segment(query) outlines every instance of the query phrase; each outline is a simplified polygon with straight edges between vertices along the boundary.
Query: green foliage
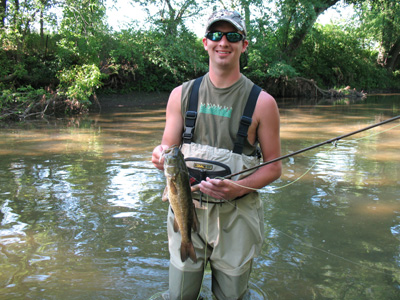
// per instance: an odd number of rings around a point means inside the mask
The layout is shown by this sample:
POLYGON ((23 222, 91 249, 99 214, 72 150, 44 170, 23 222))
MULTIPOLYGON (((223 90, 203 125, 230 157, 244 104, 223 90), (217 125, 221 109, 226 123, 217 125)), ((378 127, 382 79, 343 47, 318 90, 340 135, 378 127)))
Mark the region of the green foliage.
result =
POLYGON ((316 26, 311 33, 307 37, 295 58, 293 66, 303 77, 315 79, 321 85, 330 88, 350 85, 358 89, 364 89, 385 88, 390 81, 387 73, 376 64, 376 52, 363 48, 363 40, 361 40, 355 35, 348 31, 345 27, 337 25, 326 25, 324 26, 316 26))
POLYGON ((151 31, 141 31, 125 30, 114 35, 114 47, 109 53, 110 55, 107 66, 110 77, 126 78, 125 89, 148 91, 163 90, 171 90, 174 86, 194 77, 203 74, 207 71, 207 58, 201 42, 191 33, 184 30, 180 31, 175 37, 170 37, 166 41, 164 35, 160 33, 151 31))
MULTIPOLYGON (((145 91, 169 91, 183 82, 201 75, 208 71, 208 57, 200 39, 185 27, 184 21, 202 14, 206 5, 192 0, 167 1, 149 0, 135 0, 149 10, 146 31, 133 21, 131 29, 111 33, 105 22, 106 8, 103 0, 84 0, 38 1, 28 0, 24 1, 8 1, 5 19, 7 26, 0 27, 0 87, 3 91, 0 101, 1 108, 22 104, 28 96, 38 101, 40 93, 44 94, 44 89, 54 92, 53 97, 66 102, 58 107, 87 108, 90 104, 90 98, 97 89, 110 92, 145 91), (55 21, 55 17, 49 8, 57 8, 62 11, 63 17, 59 26, 55 21), (25 89, 37 89, 39 94, 35 95, 25 89), (49 33, 50 27, 58 33, 49 33)), ((346 27, 333 25, 317 26, 313 23, 319 15, 338 0, 256 1, 222 1, 220 5, 238 10, 245 16, 249 34, 249 47, 241 62, 244 74, 257 83, 269 84, 300 76, 314 80, 321 86, 327 88, 349 86, 359 89, 379 89, 399 87, 399 55, 396 50, 400 45, 399 30, 400 3, 391 0, 345 1, 356 2, 361 22, 349 22, 346 27)), ((215 1, 205 1, 209 4, 216 5, 215 1)))
POLYGON ((0 110, 2 113, 0 116, 0 120, 6 119, 10 117, 21 115, 28 111, 38 103, 47 96, 47 92, 43 89, 36 89, 29 85, 27 86, 22 86, 16 89, 11 87, 10 89, 4 88, 0 83, 0 87, 2 91, 0 95, 0 110))
POLYGON ((43 46, 40 37, 37 33, 33 33, 25 37, 25 43, 23 48, 28 49, 21 53, 12 45, 13 32, 9 35, 5 34, 2 40, 2 48, 0 51, 0 65, 1 63, 0 74, 1 78, 5 78, 3 82, 8 82, 11 87, 16 87, 29 85, 35 88, 42 88, 51 84, 54 83, 55 76, 58 70, 58 64, 54 54, 56 41, 59 37, 56 35, 52 35, 48 34, 46 38, 47 43, 43 46))
POLYGON ((62 37, 58 44, 58 57, 62 68, 77 64, 90 64, 92 63, 99 64, 99 59, 98 54, 102 48, 104 33, 108 30, 104 24, 105 18, 105 8, 101 1, 92 0, 76 1, 67 0, 63 8, 63 19, 61 23, 59 32, 62 37))
POLYGON ((156 33, 152 37, 155 42, 150 49, 148 47, 148 60, 155 67, 154 71, 166 79, 164 81, 168 89, 170 89, 178 84, 204 73, 207 71, 207 58, 202 43, 192 34, 182 30, 175 36, 163 41, 162 36, 156 33))
POLYGON ((66 97, 71 103, 75 107, 81 107, 85 108, 91 104, 89 98, 94 93, 96 89, 100 87, 102 75, 99 69, 96 65, 92 64, 93 65, 75 65, 70 69, 66 69, 61 72, 58 76, 60 81, 59 88, 59 94, 66 97))
POLYGON ((16 78, 20 79, 27 75, 28 73, 23 64, 19 64, 15 65, 14 71, 14 75, 16 75, 16 78))
POLYGON ((357 28, 355 28, 355 32, 360 38, 369 40, 379 45, 379 52, 376 59, 379 64, 390 72, 394 71, 400 67, 400 25, 400 2, 393 0, 349 0, 353 4, 354 2, 359 19, 362 20, 357 28))
POLYGON ((291 78, 297 76, 298 74, 294 67, 290 65, 283 61, 276 61, 268 68, 267 73, 268 76, 274 78, 287 77, 291 78))
POLYGON ((266 61, 268 58, 262 55, 262 50, 255 50, 250 52, 249 57, 248 66, 244 69, 244 73, 255 81, 258 82, 262 82, 266 77, 271 78, 277 78, 286 77, 291 78, 299 75, 295 68, 286 62, 282 60, 277 60, 270 63, 266 61))
POLYGON ((36 99, 41 97, 46 92, 42 89, 35 89, 30 86, 24 86, 14 90, 12 89, 4 89, 2 90, 2 94, 0 96, 1 101, 0 102, 0 108, 2 108, 8 105, 16 103, 23 103, 28 101, 32 101, 32 99, 36 99))

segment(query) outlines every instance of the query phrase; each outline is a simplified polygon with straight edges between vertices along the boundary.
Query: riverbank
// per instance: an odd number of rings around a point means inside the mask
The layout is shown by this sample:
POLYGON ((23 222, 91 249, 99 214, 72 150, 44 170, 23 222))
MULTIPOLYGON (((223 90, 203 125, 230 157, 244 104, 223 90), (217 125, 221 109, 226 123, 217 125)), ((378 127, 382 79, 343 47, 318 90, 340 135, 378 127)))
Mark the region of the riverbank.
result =
POLYGON ((141 108, 144 107, 148 107, 165 103, 166 105, 170 93, 166 92, 132 92, 125 94, 99 94, 97 97, 97 101, 93 101, 93 103, 89 109, 91 111, 102 110, 112 110, 124 108, 135 107, 141 108))
MULTIPOLYGON (((72 101, 65 101, 53 93, 48 97, 43 96, 37 99, 30 99, 30 101, 12 104, 7 107, 3 107, 0 116, 0 122, 16 122, 54 116, 52 117, 62 118, 67 115, 79 115, 88 112, 99 112, 112 111, 130 108, 131 109, 151 108, 153 106, 166 105, 170 92, 165 91, 161 92, 143 92, 133 91, 129 93, 104 93, 98 92, 96 96, 92 96, 90 100, 92 104, 83 110, 73 106, 72 101)), ((279 102, 280 100, 287 102, 287 98, 291 101, 296 102, 305 100, 317 102, 323 101, 328 102, 336 101, 342 98, 349 98, 353 101, 361 100, 368 96, 379 94, 395 94, 393 90, 389 91, 372 91, 367 93, 355 91, 354 89, 332 90, 328 90, 330 96, 324 96, 314 97, 318 93, 315 86, 313 86, 313 92, 307 96, 292 95, 292 92, 280 97, 275 95, 274 91, 266 87, 265 89, 279 102)))
MULTIPOLYGON (((297 78, 290 87, 290 89, 286 88, 286 93, 279 89, 280 84, 275 84, 275 87, 269 86, 265 87, 266 90, 278 100, 285 98, 315 98, 320 99, 357 98, 361 99, 366 97, 367 93, 353 89, 349 87, 339 90, 329 89, 331 90, 324 90, 318 87, 314 81, 301 78, 297 78)), ((91 99, 92 103, 90 107, 90 111, 101 109, 115 109, 131 107, 148 107, 154 105, 159 105, 163 103, 167 103, 170 92, 140 92, 135 91, 125 94, 100 94, 91 99)), ((284 85, 288 85, 287 81, 284 85)))

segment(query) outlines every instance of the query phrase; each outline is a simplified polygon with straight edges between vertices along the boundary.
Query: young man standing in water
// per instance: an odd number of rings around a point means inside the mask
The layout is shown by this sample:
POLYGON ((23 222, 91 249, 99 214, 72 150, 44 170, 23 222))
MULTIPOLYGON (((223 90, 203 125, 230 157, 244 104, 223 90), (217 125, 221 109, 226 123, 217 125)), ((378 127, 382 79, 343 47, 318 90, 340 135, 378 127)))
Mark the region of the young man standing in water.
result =
POLYGON ((179 250, 181 243, 180 234, 173 231, 173 212, 169 208, 168 219, 168 232, 170 257, 169 286, 170 299, 197 299, 201 288, 205 265, 210 262, 212 273, 212 290, 217 299, 242 299, 247 291, 253 258, 259 254, 264 237, 263 225, 263 207, 258 194, 255 190, 264 187, 281 176, 281 162, 269 164, 247 174, 233 177, 234 181, 217 179, 219 173, 212 172, 217 165, 227 166, 231 174, 260 164, 259 148, 265 162, 280 156, 279 115, 277 105, 273 97, 261 89, 252 91, 254 84, 240 72, 240 55, 245 52, 248 45, 244 21, 237 12, 222 10, 213 13, 209 18, 203 43, 209 57, 209 72, 199 81, 198 96, 198 105, 191 105, 192 90, 196 90, 194 80, 187 82, 173 90, 168 101, 166 113, 166 124, 161 144, 153 150, 152 162, 158 169, 163 170, 162 152, 172 145, 180 145, 185 158, 193 158, 198 161, 188 169, 194 173, 193 181, 199 182, 200 192, 192 194, 200 227, 192 236, 197 259, 196 263, 189 259, 182 263, 179 250), (253 106, 247 104, 251 98, 255 99, 253 106))

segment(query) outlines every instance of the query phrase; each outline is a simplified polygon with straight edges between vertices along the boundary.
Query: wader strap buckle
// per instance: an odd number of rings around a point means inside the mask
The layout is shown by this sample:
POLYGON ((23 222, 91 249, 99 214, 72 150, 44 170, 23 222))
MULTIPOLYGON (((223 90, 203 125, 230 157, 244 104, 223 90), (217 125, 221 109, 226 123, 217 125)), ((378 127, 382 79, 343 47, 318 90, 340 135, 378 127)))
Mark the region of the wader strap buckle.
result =
POLYGON ((239 129, 236 137, 235 144, 233 152, 236 153, 240 154, 243 152, 244 142, 248 135, 248 129, 251 124, 252 120, 253 119, 246 116, 242 116, 241 119, 239 129))
POLYGON ((185 130, 182 137, 183 137, 184 144, 185 143, 191 143, 193 136, 194 129, 197 116, 197 112, 195 111, 188 111, 186 112, 185 121, 185 130))

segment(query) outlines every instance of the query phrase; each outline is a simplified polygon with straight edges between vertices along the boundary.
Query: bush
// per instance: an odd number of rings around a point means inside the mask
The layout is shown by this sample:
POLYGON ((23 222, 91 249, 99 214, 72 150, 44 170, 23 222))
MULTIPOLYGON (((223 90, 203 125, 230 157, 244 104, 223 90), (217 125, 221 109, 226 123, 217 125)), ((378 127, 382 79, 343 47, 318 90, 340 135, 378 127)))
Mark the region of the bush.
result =
POLYGON ((357 89, 366 89, 385 88, 390 81, 390 75, 386 70, 376 64, 375 58, 377 57, 376 53, 372 50, 366 50, 362 41, 355 35, 347 31, 346 28, 336 25, 315 26, 311 33, 307 36, 293 62, 293 66, 304 78, 311 78, 317 81, 319 85, 328 88, 334 88, 348 85, 357 89))
POLYGON ((112 77, 117 77, 119 81, 124 83, 124 86, 119 85, 119 89, 145 91, 170 90, 177 85, 185 81, 204 74, 207 70, 207 57, 201 42, 191 33, 182 30, 176 37, 170 37, 167 39, 161 33, 149 31, 144 32, 142 31, 124 30, 114 35, 114 42, 115 47, 109 52, 110 56, 105 64, 112 77))
POLYGON ((77 65, 74 66, 70 69, 64 69, 61 73, 57 74, 60 81, 58 94, 64 97, 71 103, 71 107, 76 108, 87 108, 91 103, 89 99, 93 94, 101 85, 102 74, 100 72, 99 67, 93 64, 91 65, 84 65, 81 66, 77 65))

